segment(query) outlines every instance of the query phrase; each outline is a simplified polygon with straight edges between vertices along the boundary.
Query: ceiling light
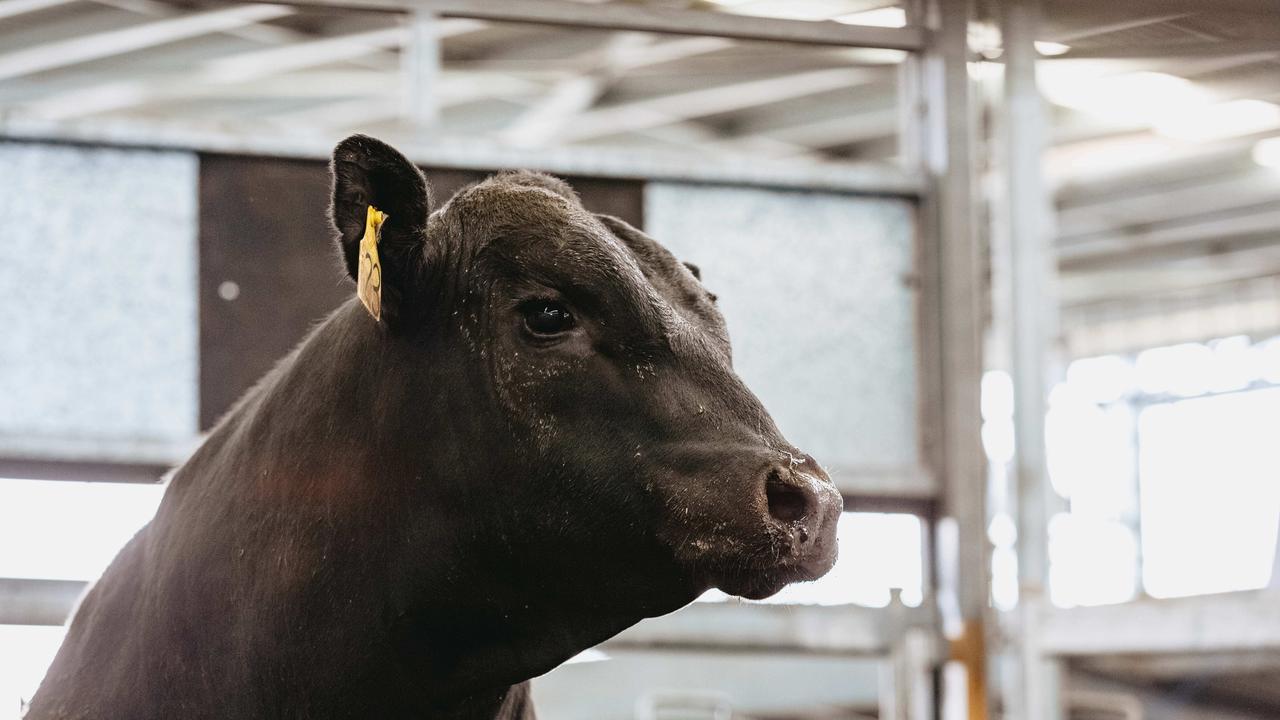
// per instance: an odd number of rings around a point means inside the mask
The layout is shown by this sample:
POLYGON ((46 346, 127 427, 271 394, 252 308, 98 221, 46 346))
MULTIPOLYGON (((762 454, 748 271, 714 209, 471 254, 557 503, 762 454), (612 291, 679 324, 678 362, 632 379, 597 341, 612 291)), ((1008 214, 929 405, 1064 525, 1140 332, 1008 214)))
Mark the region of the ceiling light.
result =
POLYGON ((1043 56, 1057 56, 1062 55, 1071 50, 1071 46, 1055 42, 1047 41, 1035 41, 1034 45, 1038 53, 1043 56))
POLYGON ((1251 134, 1280 127, 1280 107, 1272 103, 1254 99, 1243 99, 1218 103, 1172 115, 1155 123, 1154 128, 1157 133, 1174 139, 1196 142, 1204 142, 1251 134))
POLYGON ((907 26, 905 9, 898 7, 886 7, 878 9, 853 13, 833 18, 838 22, 845 24, 880 27, 900 28, 907 26))
POLYGON ((1276 168, 1280 168, 1280 137, 1263 139, 1253 146, 1252 155, 1253 160, 1258 164, 1265 167, 1276 168))

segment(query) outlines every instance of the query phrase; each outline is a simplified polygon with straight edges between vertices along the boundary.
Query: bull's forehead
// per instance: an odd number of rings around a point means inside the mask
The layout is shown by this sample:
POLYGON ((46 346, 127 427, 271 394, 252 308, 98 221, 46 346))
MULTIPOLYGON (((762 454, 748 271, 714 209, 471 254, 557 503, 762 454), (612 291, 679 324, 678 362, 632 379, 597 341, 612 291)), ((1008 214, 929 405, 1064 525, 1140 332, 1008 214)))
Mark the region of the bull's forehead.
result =
POLYGON ((539 280, 578 281, 607 280, 637 289, 649 285, 638 258, 597 218, 574 201, 543 187, 514 184, 491 179, 459 193, 442 211, 457 216, 463 242, 473 256, 486 252, 514 261, 520 269, 531 273, 539 280), (548 273, 555 274, 554 278, 540 277, 548 273))
POLYGON ((625 233, 619 221, 601 219, 583 208, 577 200, 542 186, 512 183, 499 176, 460 192, 441 211, 454 216, 470 256, 489 255, 505 261, 518 275, 570 294, 589 293, 594 301, 611 314, 625 313, 637 319, 645 332, 666 339, 709 331, 717 341, 723 337, 723 323, 700 284, 665 248, 649 237, 628 228, 625 233))

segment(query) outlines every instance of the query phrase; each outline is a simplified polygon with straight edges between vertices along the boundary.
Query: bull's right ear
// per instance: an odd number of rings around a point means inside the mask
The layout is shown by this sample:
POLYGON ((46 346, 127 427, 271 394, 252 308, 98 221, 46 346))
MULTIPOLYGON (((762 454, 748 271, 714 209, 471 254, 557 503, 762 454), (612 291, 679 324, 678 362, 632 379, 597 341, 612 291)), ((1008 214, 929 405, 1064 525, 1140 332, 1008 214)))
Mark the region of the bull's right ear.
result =
POLYGON ((333 186, 331 218, 338 235, 338 243, 346 268, 353 279, 357 279, 361 239, 365 236, 369 205, 386 214, 379 243, 384 286, 391 287, 397 279, 403 279, 408 267, 396 267, 412 261, 407 251, 420 251, 431 205, 429 186, 421 171, 400 153, 385 143, 365 135, 352 135, 338 144, 333 153, 331 167, 333 186))

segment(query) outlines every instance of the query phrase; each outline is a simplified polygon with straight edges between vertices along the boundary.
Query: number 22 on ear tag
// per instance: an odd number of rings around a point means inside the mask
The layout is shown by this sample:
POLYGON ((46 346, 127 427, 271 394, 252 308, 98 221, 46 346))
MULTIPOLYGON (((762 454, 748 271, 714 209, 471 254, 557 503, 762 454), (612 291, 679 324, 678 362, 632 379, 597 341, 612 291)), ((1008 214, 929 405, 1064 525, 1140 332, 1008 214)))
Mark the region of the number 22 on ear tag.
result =
POLYGON ((365 233, 360 243, 357 282, 357 295, 375 320, 381 320, 381 303, 382 271, 378 251, 381 227, 388 216, 370 205, 368 206, 365 233))

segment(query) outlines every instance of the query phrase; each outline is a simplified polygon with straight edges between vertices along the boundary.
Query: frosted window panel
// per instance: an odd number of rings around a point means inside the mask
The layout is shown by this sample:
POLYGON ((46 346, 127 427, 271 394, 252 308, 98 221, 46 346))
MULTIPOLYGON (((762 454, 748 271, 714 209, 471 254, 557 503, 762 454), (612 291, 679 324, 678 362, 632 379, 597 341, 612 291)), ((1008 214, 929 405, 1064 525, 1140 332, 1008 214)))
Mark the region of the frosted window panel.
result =
POLYGON ((645 190, 646 231, 683 260, 699 265, 706 286, 719 296, 733 342, 735 368, 768 409, 788 439, 816 457, 841 480, 861 474, 906 471, 919 467, 917 396, 916 296, 908 281, 914 270, 914 205, 907 200, 831 193, 652 182, 645 190))
POLYGON ((193 438, 197 429, 197 159, 188 153, 0 141, 0 224, 9 230, 0 245, 0 285, 6 292, 0 311, 0 409, 0 454, 88 459, 163 460, 175 443, 193 438))

